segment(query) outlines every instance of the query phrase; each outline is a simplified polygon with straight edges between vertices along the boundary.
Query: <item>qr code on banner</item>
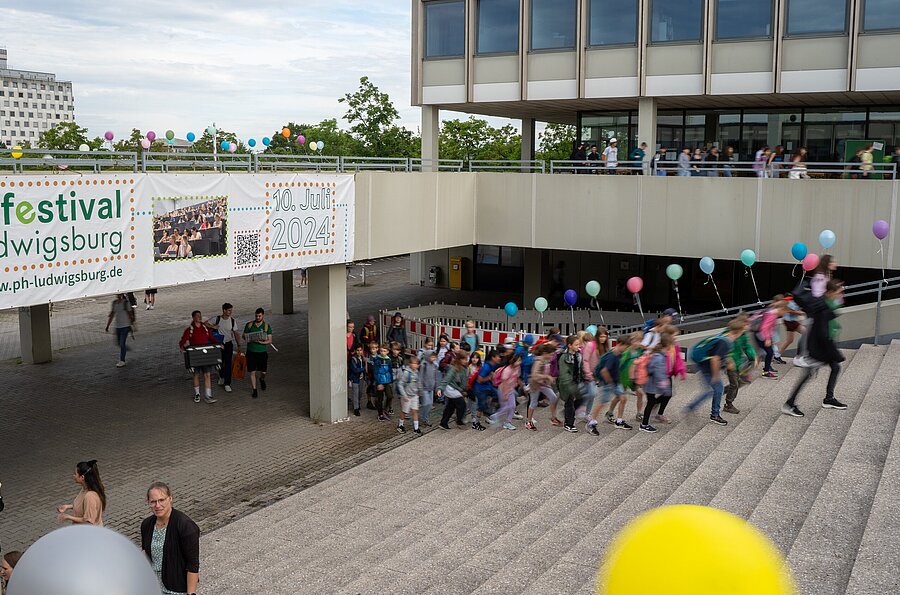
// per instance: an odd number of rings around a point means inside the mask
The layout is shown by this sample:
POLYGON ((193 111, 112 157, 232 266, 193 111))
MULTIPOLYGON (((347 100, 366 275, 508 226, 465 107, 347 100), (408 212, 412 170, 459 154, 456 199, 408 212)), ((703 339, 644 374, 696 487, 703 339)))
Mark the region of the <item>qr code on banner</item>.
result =
POLYGON ((240 231, 235 233, 233 245, 234 247, 234 264, 235 268, 241 268, 254 267, 260 264, 260 231, 240 231))

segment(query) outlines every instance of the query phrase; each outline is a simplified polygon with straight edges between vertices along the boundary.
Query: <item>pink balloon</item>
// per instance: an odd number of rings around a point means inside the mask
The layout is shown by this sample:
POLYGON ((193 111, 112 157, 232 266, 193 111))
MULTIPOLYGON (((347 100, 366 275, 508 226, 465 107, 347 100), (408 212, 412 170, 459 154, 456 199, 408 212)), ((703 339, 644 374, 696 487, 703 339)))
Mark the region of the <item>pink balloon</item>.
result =
POLYGON ((229 146, 229 152, 232 153, 236 152, 237 148, 237 147, 236 143, 230 143, 229 146))
POLYGON ((143 138, 145 139, 142 139, 140 144, 145 150, 150 148, 151 146, 151 141, 147 138, 143 138))
POLYGON ((873 225, 873 233, 878 240, 884 240, 888 235, 890 230, 890 226, 887 221, 883 220, 877 220, 873 225))
POLYGON ((802 261, 802 267, 805 271, 809 272, 814 270, 819 264, 819 256, 813 253, 809 253, 802 261))
POLYGON ((642 290, 643 286, 643 280, 639 277, 635 276, 627 280, 626 286, 629 292, 634 293, 638 293, 642 290))
POLYGON ((112 141, 114 137, 114 136, 113 132, 109 131, 106 131, 104 135, 105 139, 108 141, 112 141))
POLYGON ((156 139, 156 135, 154 131, 148 131, 146 135, 146 138, 150 140, 151 142, 155 140, 156 139))
POLYGON ((305 138, 303 135, 299 135, 297 138, 297 140, 298 144, 302 145, 305 144, 306 139, 305 138))

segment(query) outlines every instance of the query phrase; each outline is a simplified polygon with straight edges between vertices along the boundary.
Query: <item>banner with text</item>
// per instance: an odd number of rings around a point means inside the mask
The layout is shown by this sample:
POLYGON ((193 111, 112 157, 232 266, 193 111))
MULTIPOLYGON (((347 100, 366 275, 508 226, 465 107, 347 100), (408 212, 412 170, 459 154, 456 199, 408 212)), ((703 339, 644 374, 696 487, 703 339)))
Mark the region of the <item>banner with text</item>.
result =
POLYGON ((284 270, 353 262, 354 178, 350 175, 268 174, 129 174, 0 176, 0 309, 284 270))

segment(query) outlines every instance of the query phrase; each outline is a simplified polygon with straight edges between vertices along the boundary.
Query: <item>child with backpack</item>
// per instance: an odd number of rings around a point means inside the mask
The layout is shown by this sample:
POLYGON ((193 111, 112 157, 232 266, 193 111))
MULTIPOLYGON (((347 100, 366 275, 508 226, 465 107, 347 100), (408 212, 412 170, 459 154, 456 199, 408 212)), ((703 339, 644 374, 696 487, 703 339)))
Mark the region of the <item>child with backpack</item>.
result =
POLYGON ((431 411, 433 407, 435 392, 439 383, 436 356, 435 351, 424 351, 419 363, 420 407, 420 421, 427 427, 431 427, 429 419, 431 411))
POLYGON ((672 381, 668 372, 666 351, 673 346, 673 336, 662 332, 654 348, 649 348, 643 357, 647 359, 646 363, 647 379, 645 383, 647 400, 639 430, 650 433, 654 433, 658 430, 650 424, 651 413, 657 404, 661 404, 664 410, 664 402, 668 402, 672 395, 672 381))
MULTIPOLYGON (((644 394, 640 383, 636 382, 633 373, 632 366, 643 354, 645 349, 641 342, 644 335, 639 332, 635 332, 629 338, 629 346, 623 353, 620 359, 620 366, 619 383, 622 388, 623 394, 630 389, 636 396, 636 408, 635 420, 641 420, 643 416, 644 394)), ((607 418, 611 421, 613 407, 611 406, 607 414, 607 418)), ((618 416, 623 417, 624 411, 618 416)))
POLYGON ((786 309, 786 303, 782 294, 774 297, 769 307, 761 314, 751 318, 751 330, 753 330, 756 342, 765 353, 765 360, 762 378, 778 379, 778 374, 772 365, 775 354, 774 350, 776 325, 786 309))
POLYGON ((491 350, 487 355, 484 363, 478 372, 473 384, 473 389, 477 407, 472 423, 472 429, 483 432, 486 428, 481 423, 482 417, 490 415, 490 400, 496 396, 496 390, 493 382, 494 374, 499 365, 500 357, 496 350, 491 350))
POLYGON ((633 429, 623 419, 626 398, 618 381, 620 374, 620 359, 625 350, 630 346, 631 337, 627 336, 619 339, 614 348, 606 352, 600 359, 594 371, 594 376, 599 386, 599 400, 595 403, 591 413, 591 419, 588 423, 590 433, 598 436, 597 423, 602 408, 608 404, 607 418, 616 428, 628 430, 633 429), (615 420, 611 419, 613 409, 617 405, 619 409, 619 419, 615 420))
POLYGON ((377 410, 374 401, 376 383, 374 379, 374 365, 375 359, 378 355, 379 351, 379 343, 373 342, 368 344, 368 352, 365 359, 366 367, 365 379, 367 384, 366 388, 367 402, 366 409, 377 410))
POLYGON ((354 416, 360 416, 360 406, 361 388, 366 369, 366 364, 362 345, 358 343, 354 353, 348 361, 348 379, 352 406, 354 416))
POLYGON ((597 329, 596 336, 586 333, 584 339, 584 345, 582 349, 583 373, 582 393, 583 401, 576 413, 576 418, 581 417, 588 422, 592 419, 589 414, 593 408, 593 404, 597 396, 598 388, 593 372, 599 362, 599 360, 609 349, 607 328, 601 326, 597 329))
POLYGON ((469 359, 463 352, 459 352, 450 369, 437 388, 437 394, 443 396, 445 404, 444 409, 439 427, 445 430, 450 430, 449 421, 455 411, 457 428, 465 425, 464 419, 466 408, 465 395, 467 391, 468 363, 469 359))
POLYGON ((375 402, 379 421, 389 421, 389 414, 385 407, 385 403, 390 403, 392 396, 394 378, 393 371, 392 361, 390 357, 390 345, 384 343, 379 349, 378 353, 373 359, 373 380, 375 384, 375 402))
POLYGON ((404 364, 403 345, 397 341, 392 341, 389 345, 390 349, 390 353, 389 357, 391 362, 392 374, 393 382, 391 386, 391 391, 385 394, 386 402, 384 407, 387 415, 393 415, 392 402, 393 395, 398 392, 397 382, 404 364))
POLYGON ((725 405, 722 411, 733 414, 739 414, 740 410, 735 407, 733 403, 737 396, 739 388, 743 384, 742 380, 743 372, 747 371, 749 366, 755 366, 759 363, 756 354, 747 335, 749 324, 747 316, 739 316, 728 323, 728 337, 732 340, 733 344, 729 357, 727 372, 729 383, 725 390, 725 405))
POLYGON ((731 340, 725 334, 719 334, 702 340, 691 348, 690 357, 697 365, 702 378, 707 387, 705 391, 699 394, 686 408, 687 412, 692 412, 707 399, 712 399, 710 421, 718 425, 727 425, 727 421, 720 417, 721 400, 724 389, 722 378, 722 369, 727 366, 727 362, 732 346, 731 340))
POLYGON ((515 431, 516 427, 512 423, 516 403, 517 391, 520 379, 521 354, 515 352, 509 359, 508 363, 494 372, 493 385, 498 389, 500 404, 499 410, 489 418, 489 423, 494 424, 499 421, 503 421, 502 429, 515 431))
POLYGON ((402 368, 397 381, 397 387, 401 403, 401 410, 398 425, 398 432, 402 434, 406 432, 405 425, 405 419, 411 415, 413 422, 413 432, 418 436, 422 435, 419 425, 419 382, 418 378, 419 360, 416 356, 411 356, 406 366, 402 368))
POLYGON ((542 395, 555 405, 558 399, 552 388, 554 378, 549 372, 550 360, 555 357, 555 348, 547 343, 542 343, 534 349, 534 360, 528 380, 529 402, 526 417, 526 429, 538 431, 534 420, 534 412, 538 406, 539 400, 542 395))
POLYGON ((570 335, 566 340, 566 349, 559 358, 559 370, 558 385, 560 393, 560 398, 564 403, 564 430, 571 433, 577 433, 578 431, 575 425, 575 412, 581 397, 580 387, 582 380, 582 360, 580 351, 581 341, 577 335, 570 335))

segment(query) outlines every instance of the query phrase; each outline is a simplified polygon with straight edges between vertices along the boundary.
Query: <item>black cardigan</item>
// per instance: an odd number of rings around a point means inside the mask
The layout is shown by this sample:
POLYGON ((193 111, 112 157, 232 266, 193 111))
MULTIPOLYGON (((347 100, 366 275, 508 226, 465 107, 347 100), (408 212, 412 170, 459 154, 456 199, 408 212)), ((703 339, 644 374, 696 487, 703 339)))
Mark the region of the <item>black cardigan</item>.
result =
MULTIPOLYGON (((198 526, 185 514, 173 508, 167 527, 163 551, 163 557, 161 574, 163 584, 167 590, 183 593, 187 593, 187 572, 199 573, 199 541, 200 531, 198 526)), ((151 558, 151 543, 156 520, 156 516, 150 516, 143 521, 141 527, 141 546, 148 558, 151 558)))

